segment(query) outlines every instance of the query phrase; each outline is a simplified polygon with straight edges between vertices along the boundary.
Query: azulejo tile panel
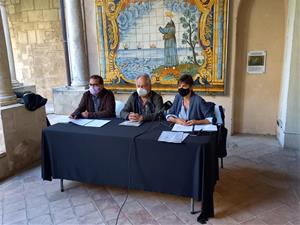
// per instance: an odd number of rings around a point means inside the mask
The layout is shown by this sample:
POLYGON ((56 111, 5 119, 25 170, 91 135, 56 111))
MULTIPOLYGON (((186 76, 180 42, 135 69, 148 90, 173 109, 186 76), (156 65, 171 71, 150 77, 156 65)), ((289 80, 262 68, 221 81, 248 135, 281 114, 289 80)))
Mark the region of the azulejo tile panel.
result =
POLYGON ((194 91, 224 93, 225 87, 227 44, 228 0, 112 0, 96 0, 98 48, 100 61, 100 71, 108 88, 116 90, 132 91, 135 87, 135 79, 138 75, 146 73, 150 75, 154 90, 163 91, 177 91, 177 81, 180 75, 186 73, 191 74, 195 82, 194 91))

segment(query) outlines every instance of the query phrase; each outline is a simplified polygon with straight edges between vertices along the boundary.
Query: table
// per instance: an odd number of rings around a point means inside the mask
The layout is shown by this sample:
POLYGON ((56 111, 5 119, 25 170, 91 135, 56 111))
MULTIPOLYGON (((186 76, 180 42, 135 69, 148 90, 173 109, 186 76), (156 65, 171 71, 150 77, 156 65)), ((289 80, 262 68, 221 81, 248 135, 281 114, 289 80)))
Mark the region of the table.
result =
POLYGON ((66 124, 61 123, 45 128, 42 133, 42 176, 43 180, 62 179, 73 180, 92 184, 109 185, 119 187, 128 187, 128 171, 130 171, 130 189, 137 189, 189 197, 196 200, 202 200, 202 208, 198 221, 204 222, 210 217, 214 217, 213 198, 214 187, 218 178, 218 161, 216 151, 216 133, 204 133, 199 136, 189 136, 180 144, 157 142, 158 138, 162 130, 171 130, 167 123, 147 122, 138 127, 119 126, 123 120, 114 118, 107 124, 100 128, 78 126, 70 123, 66 124), (128 158, 130 158, 130 170, 128 170, 128 158))

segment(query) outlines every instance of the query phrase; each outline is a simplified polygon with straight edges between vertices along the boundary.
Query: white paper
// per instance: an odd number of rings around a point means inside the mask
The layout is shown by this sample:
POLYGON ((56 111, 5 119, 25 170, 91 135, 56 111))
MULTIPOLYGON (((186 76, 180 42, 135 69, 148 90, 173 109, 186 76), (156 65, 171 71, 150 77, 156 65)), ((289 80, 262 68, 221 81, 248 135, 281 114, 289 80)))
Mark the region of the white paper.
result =
POLYGON ((47 115, 47 117, 51 125, 53 125, 59 123, 69 123, 70 121, 70 119, 68 115, 57 115, 53 116, 50 114, 51 115, 47 115))
POLYGON ((178 124, 175 124, 172 129, 172 131, 187 132, 192 132, 193 130, 193 126, 186 126, 178 124))
POLYGON ((92 121, 84 125, 84 126, 89 127, 101 127, 110 122, 110 120, 92 120, 92 121))
POLYGON ((125 121, 121 123, 118 125, 129 126, 133 126, 137 127, 141 125, 143 123, 141 122, 127 121, 125 121))
POLYGON ((162 132, 158 140, 159 141, 163 142, 176 143, 182 143, 184 140, 188 135, 188 133, 178 132, 166 131, 162 131, 162 132))
POLYGON ((101 127, 108 123, 109 121, 110 123, 110 120, 106 120, 90 119, 69 119, 69 122, 73 123, 77 125, 89 127, 101 127))
POLYGON ((93 120, 89 119, 70 119, 70 122, 75 124, 78 125, 82 126, 86 125, 86 124, 91 122, 93 120))
POLYGON ((192 126, 186 126, 178 124, 175 124, 172 129, 172 131, 188 132, 199 131, 203 131, 210 132, 217 131, 217 126, 212 124, 208 124, 194 125, 194 127, 192 126))
POLYGON ((195 131, 202 131, 200 130, 204 131, 209 132, 217 131, 217 126, 212 124, 202 124, 200 125, 195 125, 194 130, 195 131))

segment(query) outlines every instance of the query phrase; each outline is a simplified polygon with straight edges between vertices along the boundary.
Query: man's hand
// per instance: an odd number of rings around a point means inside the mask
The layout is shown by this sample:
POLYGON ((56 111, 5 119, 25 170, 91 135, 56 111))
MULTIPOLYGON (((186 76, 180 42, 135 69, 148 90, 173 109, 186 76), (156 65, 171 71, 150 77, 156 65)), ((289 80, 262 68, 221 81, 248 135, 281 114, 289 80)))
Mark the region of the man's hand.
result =
POLYGON ((84 118, 88 118, 88 114, 89 114, 87 110, 83 112, 82 111, 81 116, 84 118))
POLYGON ((194 125, 199 124, 197 120, 190 120, 186 122, 188 126, 190 126, 194 125))
POLYGON ((175 123, 186 126, 188 126, 187 122, 185 120, 178 118, 176 118, 175 123))
POLYGON ((130 112, 128 116, 128 118, 130 121, 139 122, 143 120, 144 119, 143 116, 136 113, 130 112))
POLYGON ((71 119, 77 119, 78 118, 77 115, 73 114, 72 114, 68 117, 71 119))

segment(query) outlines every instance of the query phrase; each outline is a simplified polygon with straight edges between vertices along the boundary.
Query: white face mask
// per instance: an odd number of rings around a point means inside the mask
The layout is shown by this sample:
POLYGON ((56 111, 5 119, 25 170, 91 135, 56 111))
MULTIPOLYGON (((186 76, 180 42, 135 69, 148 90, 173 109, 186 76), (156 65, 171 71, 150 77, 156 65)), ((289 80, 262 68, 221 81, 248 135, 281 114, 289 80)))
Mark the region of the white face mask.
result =
POLYGON ((139 96, 143 97, 147 95, 148 93, 149 92, 145 89, 141 88, 137 88, 137 92, 139 96))

